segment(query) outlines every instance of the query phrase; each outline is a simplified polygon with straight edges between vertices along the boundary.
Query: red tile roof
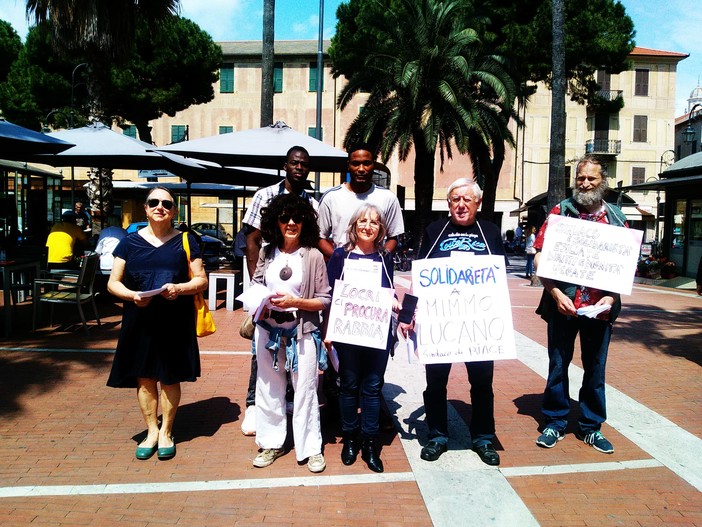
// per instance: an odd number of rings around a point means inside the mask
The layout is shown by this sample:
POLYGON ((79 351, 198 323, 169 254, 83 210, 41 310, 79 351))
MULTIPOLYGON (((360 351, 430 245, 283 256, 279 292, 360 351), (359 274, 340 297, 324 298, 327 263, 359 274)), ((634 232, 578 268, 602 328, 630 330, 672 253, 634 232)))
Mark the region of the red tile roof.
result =
POLYGON ((689 57, 689 54, 669 51, 646 48, 636 46, 629 55, 638 56, 650 56, 665 57, 678 58, 683 59, 689 57))

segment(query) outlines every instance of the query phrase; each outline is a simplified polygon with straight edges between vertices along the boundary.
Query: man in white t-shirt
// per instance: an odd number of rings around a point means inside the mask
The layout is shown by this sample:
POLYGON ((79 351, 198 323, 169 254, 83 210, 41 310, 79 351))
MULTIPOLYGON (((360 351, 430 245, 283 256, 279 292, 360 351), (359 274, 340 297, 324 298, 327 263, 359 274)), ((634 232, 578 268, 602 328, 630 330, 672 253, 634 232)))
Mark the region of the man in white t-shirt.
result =
MULTIPOLYGON (((320 242, 318 247, 328 260, 336 247, 343 246, 347 241, 346 233, 351 216, 363 204, 374 204, 380 210, 387 228, 387 236, 384 246, 391 254, 397 246, 397 237, 404 233, 404 223, 398 198, 389 190, 375 185, 372 179, 375 166, 375 157, 371 148, 366 144, 353 145, 348 151, 348 171, 350 175, 350 181, 334 187, 323 194, 320 200, 319 211, 320 242)), ((336 400, 338 396, 337 374, 331 367, 324 372, 323 390, 328 402, 327 406, 333 413, 338 407, 336 400)), ((387 415, 386 405, 381 403, 381 427, 392 426, 392 419, 387 415)))
POLYGON ((405 232, 401 208, 397 197, 389 190, 375 185, 372 180, 375 162, 375 156, 368 145, 359 144, 349 149, 348 169, 350 176, 350 181, 337 186, 324 193, 320 200, 319 209, 320 242, 319 248, 326 258, 330 257, 334 249, 346 243, 346 231, 350 218, 359 206, 366 203, 376 205, 382 213, 388 232, 385 248, 392 253, 397 245, 397 237, 405 232))

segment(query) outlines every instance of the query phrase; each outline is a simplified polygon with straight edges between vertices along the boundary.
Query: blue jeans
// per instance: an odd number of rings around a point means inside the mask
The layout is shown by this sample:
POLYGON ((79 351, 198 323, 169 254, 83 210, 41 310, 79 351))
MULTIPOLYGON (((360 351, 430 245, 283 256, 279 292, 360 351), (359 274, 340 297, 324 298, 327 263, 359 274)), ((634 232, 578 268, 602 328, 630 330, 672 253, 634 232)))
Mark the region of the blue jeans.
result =
POLYGON ((605 371, 608 348, 611 337, 612 326, 610 322, 584 317, 569 317, 556 312, 551 315, 548 325, 549 374, 542 404, 542 412, 546 419, 546 424, 561 431, 566 429, 570 407, 568 368, 573 358, 575 339, 579 332, 581 343, 581 356, 584 372, 583 382, 579 394, 580 416, 578 420, 580 431, 584 433, 599 430, 606 417, 605 380, 605 371))
POLYGON ((361 432, 364 437, 374 437, 378 435, 380 410, 381 392, 384 382, 384 377, 389 356, 388 349, 383 350, 335 342, 334 346, 338 353, 340 387, 339 396, 342 430, 344 435, 352 434, 360 427, 361 432), (358 413, 359 406, 361 410, 360 419, 358 413))
POLYGON ((525 273, 527 277, 531 277, 533 275, 534 271, 534 262, 535 254, 526 254, 526 266, 525 273))
MULTIPOLYGON (((465 362, 471 388, 470 392, 472 409, 471 421, 469 426, 473 447, 476 448, 492 442, 495 437, 493 378, 494 361, 465 362)), ((427 386, 423 394, 427 423, 429 430, 429 439, 445 445, 448 441, 447 400, 447 385, 452 363, 430 364, 425 365, 427 386)))

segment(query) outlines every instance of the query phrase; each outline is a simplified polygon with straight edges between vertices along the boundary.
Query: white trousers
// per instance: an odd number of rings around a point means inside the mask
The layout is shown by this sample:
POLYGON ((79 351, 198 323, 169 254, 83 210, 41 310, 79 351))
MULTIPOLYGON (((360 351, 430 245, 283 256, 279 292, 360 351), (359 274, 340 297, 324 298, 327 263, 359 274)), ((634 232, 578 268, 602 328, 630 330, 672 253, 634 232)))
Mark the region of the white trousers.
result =
MULTIPOLYGON (((269 338, 269 332, 257 325, 255 333, 258 373, 256 388, 256 442, 259 447, 265 449, 282 448, 287 437, 286 392, 285 350, 281 349, 278 353, 279 371, 274 371, 272 353, 264 347, 269 338)), ((317 392, 319 374, 316 347, 312 335, 306 334, 298 343, 298 371, 290 374, 294 391, 294 409, 292 419, 294 445, 297 461, 303 461, 313 455, 321 453, 322 442, 319 407, 317 392)))

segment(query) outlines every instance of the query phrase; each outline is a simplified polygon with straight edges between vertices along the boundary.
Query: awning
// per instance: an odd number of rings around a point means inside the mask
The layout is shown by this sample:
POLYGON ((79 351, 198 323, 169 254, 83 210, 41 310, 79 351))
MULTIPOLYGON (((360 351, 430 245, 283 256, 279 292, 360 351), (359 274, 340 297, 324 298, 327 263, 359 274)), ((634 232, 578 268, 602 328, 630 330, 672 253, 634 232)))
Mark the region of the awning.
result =
POLYGON ((697 183, 702 183, 702 175, 696 175, 694 176, 690 176, 671 178, 648 182, 622 187, 622 191, 633 191, 656 190, 664 190, 671 187, 680 186, 685 186, 697 183))
POLYGON ((623 207, 622 209, 628 221, 655 221, 655 215, 649 211, 646 210, 639 207, 623 207))

